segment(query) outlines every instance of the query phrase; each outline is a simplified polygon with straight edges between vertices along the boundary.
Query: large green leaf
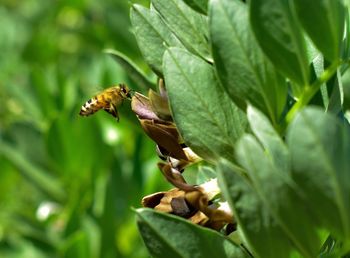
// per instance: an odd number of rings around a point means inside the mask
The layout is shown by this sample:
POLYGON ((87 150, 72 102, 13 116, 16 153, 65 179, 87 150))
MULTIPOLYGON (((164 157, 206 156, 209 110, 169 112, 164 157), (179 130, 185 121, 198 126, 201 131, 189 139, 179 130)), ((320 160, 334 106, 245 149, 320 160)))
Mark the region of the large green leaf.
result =
POLYGON ((259 197, 256 191, 249 181, 237 172, 236 172, 234 167, 228 161, 221 161, 218 165, 220 187, 225 197, 233 210, 235 218, 243 232, 249 248, 253 253, 255 257, 262 257, 277 258, 290 257, 291 246, 289 240, 283 231, 259 197))
MULTIPOLYGON (((303 194, 302 188, 294 182, 291 176, 290 166, 290 154, 283 142, 269 123, 267 118, 260 112, 250 107, 248 110, 248 119, 255 137, 251 135, 245 135, 237 142, 236 151, 238 163, 245 168, 258 195, 270 213, 297 250, 305 257, 315 257, 318 251, 321 246, 322 236, 318 234, 319 230, 319 221, 315 220, 312 213, 307 204, 307 195, 303 194), (303 225, 302 229, 299 225, 303 225)), ((305 137, 304 133, 301 137, 305 137)))
POLYGON ((289 175, 278 170, 268 154, 264 151, 257 140, 252 135, 245 135, 237 144, 237 157, 238 161, 247 171, 259 196, 266 206, 271 214, 300 253, 307 257, 315 257, 321 245, 314 227, 314 222, 307 207, 303 201, 299 196, 297 191, 299 191, 294 184, 289 175))
POLYGON ((275 130, 271 125, 267 118, 258 110, 252 107, 253 106, 248 106, 247 115, 249 122, 251 128, 253 132, 257 137, 263 146, 272 161, 278 170, 285 173, 290 173, 290 159, 289 152, 287 148, 283 142, 281 138, 275 130))
POLYGON ((163 213, 156 212, 150 209, 138 209, 137 211, 138 226, 144 241, 148 249, 153 257, 175 258, 186 257, 190 258, 219 257, 233 257, 238 258, 249 257, 244 251, 222 235, 216 232, 193 224, 181 218, 163 213))
POLYGON ((153 0, 152 4, 161 16, 172 31, 187 49, 191 52, 211 62, 211 56, 208 41, 208 28, 207 21, 206 17, 200 14, 193 10, 188 6, 181 0, 170 0, 166 1, 162 0, 153 0))
POLYGON ((131 9, 130 17, 133 27, 134 33, 141 51, 146 61, 150 66, 158 75, 162 76, 162 58, 165 51, 167 47, 172 46, 176 46, 181 47, 182 45, 176 37, 170 30, 155 10, 150 10, 140 5, 134 4, 131 9))
POLYGON ((248 9, 247 5, 239 1, 223 0, 212 0, 210 3, 209 15, 210 31, 213 51, 213 55, 218 76, 226 90, 233 99, 239 99, 243 101, 248 101, 268 115, 272 121, 276 123, 285 105, 287 92, 287 87, 283 78, 277 73, 272 65, 266 58, 262 52, 253 35, 249 26, 248 13, 248 9))
POLYGON ((318 215, 318 219, 336 236, 341 239, 347 241, 347 248, 350 249, 350 146, 350 135, 349 128, 338 121, 336 117, 324 113, 321 109, 311 108, 307 108, 300 113, 290 126, 287 136, 287 140, 291 153, 293 178, 308 197, 310 206, 314 212, 318 215))
MULTIPOLYGON (((309 83, 309 70, 306 51, 302 31, 297 19, 295 11, 293 7, 292 1, 280 0, 252 0, 250 4, 250 18, 252 27, 256 37, 260 45, 267 56, 278 69, 286 76, 299 85, 301 91, 301 88, 309 83)), ((298 96, 300 92, 294 92, 298 96)))
POLYGON ((209 160, 216 160, 221 157, 233 160, 233 150, 235 142, 243 133, 246 127, 246 118, 243 112, 234 105, 216 80, 212 66, 203 60, 184 50, 176 48, 171 48, 165 52, 163 63, 164 69, 165 80, 174 119, 179 130, 186 143, 199 155, 209 160))
POLYGON ((299 18, 304 28, 316 46, 324 55, 329 61, 331 61, 339 59, 341 54, 341 45, 344 33, 345 17, 345 9, 340 0, 296 0, 295 3, 299 18))
POLYGON ((185 3, 195 10, 203 14, 205 14, 207 13, 208 1, 209 0, 184 0, 185 3))

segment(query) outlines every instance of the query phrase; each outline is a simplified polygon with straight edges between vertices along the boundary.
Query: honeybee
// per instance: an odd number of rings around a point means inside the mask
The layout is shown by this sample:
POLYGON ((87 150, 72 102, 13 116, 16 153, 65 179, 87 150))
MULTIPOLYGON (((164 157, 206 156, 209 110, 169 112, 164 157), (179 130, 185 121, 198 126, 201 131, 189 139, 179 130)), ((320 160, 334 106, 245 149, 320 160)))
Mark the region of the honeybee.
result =
POLYGON ((90 99, 82 106, 79 114, 82 116, 88 116, 102 109, 109 113, 119 121, 119 117, 117 109, 122 103, 124 99, 131 99, 131 90, 124 84, 119 84, 119 85, 108 88, 103 91, 97 95, 90 99))

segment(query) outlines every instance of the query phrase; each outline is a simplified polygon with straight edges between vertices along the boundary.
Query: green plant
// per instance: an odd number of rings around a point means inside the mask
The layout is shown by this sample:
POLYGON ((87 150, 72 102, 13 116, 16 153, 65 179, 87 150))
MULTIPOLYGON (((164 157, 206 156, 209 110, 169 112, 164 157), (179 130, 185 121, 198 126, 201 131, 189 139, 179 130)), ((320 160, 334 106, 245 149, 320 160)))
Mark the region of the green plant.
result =
MULTIPOLYGON (((103 48, 112 46, 131 56, 136 63, 140 64, 136 42, 127 28, 131 26, 128 15, 129 6, 127 1, 64 1, 49 2, 45 0, 6 1, 0 3, 0 104, 0 257, 12 258, 25 257, 45 258, 50 257, 94 258, 103 257, 147 257, 147 252, 138 234, 134 216, 130 206, 138 206, 143 195, 167 187, 163 179, 157 177, 157 168, 147 165, 147 160, 155 161, 154 147, 152 142, 145 137, 139 127, 132 124, 132 119, 136 120, 131 111, 129 117, 124 111, 130 110, 126 101, 121 109, 123 123, 117 124, 105 114, 100 114, 92 119, 86 119, 79 116, 79 109, 85 100, 103 88, 114 84, 119 80, 130 83, 132 76, 126 73, 108 56, 101 53, 103 48)), ((148 1, 133 1, 139 3, 148 1)))
POLYGON ((146 131, 166 153, 169 162, 159 166, 166 178, 179 189, 144 198, 144 206, 165 210, 171 207, 170 212, 194 220, 189 214, 179 212, 171 201, 160 209, 164 195, 182 203, 183 207, 203 212, 221 233, 195 225, 179 217, 144 208, 136 211, 141 234, 150 253, 156 257, 340 257, 350 253, 350 136, 347 109, 348 105, 342 85, 342 76, 348 72, 350 43, 348 2, 337 0, 284 1, 280 0, 212 0, 208 1, 174 0, 152 0, 150 9, 134 4, 131 9, 131 20, 137 41, 145 60, 159 78, 164 79, 167 97, 163 86, 155 101, 152 91, 145 107, 133 98, 133 107, 146 131), (203 189, 187 183, 179 172, 185 167, 185 176, 197 170, 186 167, 192 160, 179 157, 183 143, 202 158, 200 171, 210 171, 209 178, 218 176, 221 194, 209 198, 203 189), (233 212, 232 222, 222 218, 226 213, 217 213, 219 208, 212 208, 209 200, 228 201, 233 212), (170 160, 175 157, 186 161, 184 166, 173 165, 170 160), (237 230, 223 232, 225 224, 237 224, 237 230), (171 112, 164 107, 168 97, 171 112), (179 134, 173 131, 175 124, 179 134))

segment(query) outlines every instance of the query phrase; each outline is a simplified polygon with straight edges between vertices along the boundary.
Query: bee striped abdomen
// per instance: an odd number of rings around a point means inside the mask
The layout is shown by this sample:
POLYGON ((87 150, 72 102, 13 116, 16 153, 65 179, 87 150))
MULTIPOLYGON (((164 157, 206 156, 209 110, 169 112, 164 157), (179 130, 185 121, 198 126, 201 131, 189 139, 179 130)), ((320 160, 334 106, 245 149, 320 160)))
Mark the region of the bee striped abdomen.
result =
POLYGON ((79 114, 83 116, 87 116, 92 114, 98 111, 98 110, 102 108, 99 106, 99 102, 97 97, 95 96, 94 98, 90 99, 82 105, 81 109, 79 114))

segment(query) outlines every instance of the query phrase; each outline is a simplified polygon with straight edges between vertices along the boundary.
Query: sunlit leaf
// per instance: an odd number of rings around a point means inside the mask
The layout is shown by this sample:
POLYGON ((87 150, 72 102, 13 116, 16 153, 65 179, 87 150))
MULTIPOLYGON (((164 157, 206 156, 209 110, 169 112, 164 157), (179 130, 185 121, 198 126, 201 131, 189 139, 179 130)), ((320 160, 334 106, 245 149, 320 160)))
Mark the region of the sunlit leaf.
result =
POLYGON ((267 119, 260 111, 248 105, 247 115, 251 128, 253 132, 257 137, 261 143, 264 147, 274 164, 281 172, 286 173, 290 173, 290 159, 289 152, 283 141, 267 119))
POLYGON ((153 0, 152 3, 153 6, 161 16, 171 30, 182 43, 190 52, 207 60, 212 62, 208 41, 208 27, 206 17, 194 11, 181 0, 170 0, 166 1, 160 0, 153 0))
POLYGON ((151 10, 136 4, 132 6, 130 16, 134 31, 138 44, 143 55, 145 60, 156 73, 161 76, 163 72, 162 71, 162 58, 165 51, 167 47, 174 46, 181 47, 182 45, 176 37, 171 31, 161 18, 159 14, 153 10, 151 10))
POLYGON ((272 121, 277 122, 284 108, 286 102, 287 86, 283 78, 277 72, 272 65, 266 58, 257 43, 249 25, 248 12, 248 6, 240 1, 222 0, 210 0, 209 16, 210 32, 212 41, 213 55, 218 76, 222 84, 229 94, 232 99, 244 102, 248 101, 269 116, 272 121))
POLYGON ((175 48, 172 48, 164 54, 164 70, 166 86, 168 91, 171 108, 173 113, 173 117, 180 132, 185 141, 197 154, 210 160, 214 160, 222 156, 232 160, 233 156, 234 143, 242 134, 245 130, 246 126, 246 118, 242 111, 237 108, 229 98, 216 80, 213 68, 208 63, 184 50, 175 48))

